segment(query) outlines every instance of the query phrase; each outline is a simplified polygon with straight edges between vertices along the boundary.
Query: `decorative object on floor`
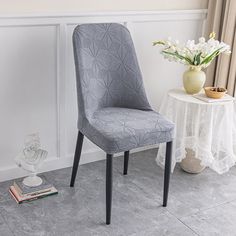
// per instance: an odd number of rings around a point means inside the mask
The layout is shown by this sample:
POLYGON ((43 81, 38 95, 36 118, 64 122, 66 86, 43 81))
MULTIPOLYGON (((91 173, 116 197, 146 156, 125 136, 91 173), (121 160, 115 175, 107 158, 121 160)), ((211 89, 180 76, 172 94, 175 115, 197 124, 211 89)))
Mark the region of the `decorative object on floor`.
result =
POLYGON ((224 97, 227 92, 228 91, 224 88, 214 87, 206 87, 204 88, 206 96, 210 98, 216 99, 220 99, 224 97))
POLYGON ((37 177, 37 173, 44 160, 46 159, 47 155, 47 151, 42 149, 40 149, 40 140, 38 132, 27 136, 25 140, 25 146, 23 150, 15 159, 15 161, 17 165, 25 170, 30 172, 30 175, 23 180, 23 184, 27 186, 32 187, 38 186, 42 184, 42 180, 38 175, 37 177))
MULTIPOLYGON (((181 163, 182 168, 188 172, 197 173, 205 167, 209 167, 220 174, 227 172, 236 162, 236 106, 234 98, 228 101, 215 100, 218 102, 210 103, 203 101, 192 96, 185 93, 183 89, 173 89, 168 92, 161 105, 160 112, 176 124, 175 137, 173 143, 172 171, 177 161, 181 163), (200 160, 200 162, 193 159, 196 158, 200 160)), ((159 165, 163 166, 165 162, 165 156, 164 145, 160 144, 156 161, 159 165)))
POLYGON ((11 186, 10 187, 9 191, 12 196, 15 200, 16 202, 20 204, 24 202, 27 202, 35 200, 49 196, 54 195, 58 193, 57 189, 51 184, 48 182, 44 176, 41 176, 42 182, 42 183, 40 186, 36 187, 28 187, 23 184, 22 180, 23 179, 14 181, 14 184, 11 186))
POLYGON ((127 28, 121 24, 111 23, 103 24, 86 24, 77 26, 74 31, 73 36, 74 55, 75 61, 77 84, 77 90, 79 111, 78 128, 79 129, 70 186, 73 188, 79 163, 84 135, 103 150, 107 153, 106 166, 106 224, 110 224, 112 201, 112 170, 113 154, 121 152, 125 152, 124 165, 124 175, 126 175, 128 170, 129 150, 136 148, 160 143, 164 142, 167 143, 164 182, 163 207, 167 205, 167 201, 170 175, 172 138, 174 128, 174 124, 152 109, 147 99, 140 70, 131 36, 127 28))
POLYGON ((153 42, 153 45, 161 45, 165 48, 160 52, 164 57, 170 61, 178 62, 189 66, 188 70, 184 72, 183 77, 183 84, 186 92, 190 94, 195 94, 201 91, 204 85, 206 78, 205 74, 201 69, 208 67, 215 58, 222 53, 226 53, 227 54, 231 53, 230 50, 230 46, 224 43, 214 39, 216 34, 214 32, 210 34, 208 42, 204 37, 199 38, 199 42, 195 44, 195 40, 188 40, 185 44, 180 44, 178 40, 173 40, 169 37, 168 40, 162 40, 153 42))
POLYGON ((184 159, 182 159, 181 163, 180 161, 180 165, 183 170, 188 173, 195 174, 197 174, 203 171, 206 167, 203 165, 201 165, 201 160, 196 157, 196 154, 194 150, 190 148, 185 148, 186 155, 184 159))

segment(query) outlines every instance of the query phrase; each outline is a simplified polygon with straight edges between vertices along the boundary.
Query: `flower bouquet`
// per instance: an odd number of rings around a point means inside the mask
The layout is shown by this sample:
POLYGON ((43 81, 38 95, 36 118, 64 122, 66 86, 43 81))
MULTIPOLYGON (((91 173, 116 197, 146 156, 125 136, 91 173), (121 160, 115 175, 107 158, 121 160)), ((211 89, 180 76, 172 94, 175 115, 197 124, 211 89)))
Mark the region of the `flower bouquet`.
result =
POLYGON ((227 54, 231 53, 230 50, 230 46, 223 42, 219 42, 219 41, 215 39, 215 34, 216 33, 212 32, 209 37, 208 41, 203 37, 199 38, 199 42, 197 43, 193 40, 188 40, 186 43, 182 44, 177 40, 172 40, 170 37, 166 40, 162 40, 153 42, 153 46, 160 45, 164 48, 161 51, 161 53, 164 57, 170 61, 178 62, 189 66, 189 69, 185 72, 183 77, 184 87, 187 93, 193 94, 199 92, 202 88, 204 84, 206 79, 205 74, 201 69, 208 67, 215 58, 222 53, 226 53, 227 54))

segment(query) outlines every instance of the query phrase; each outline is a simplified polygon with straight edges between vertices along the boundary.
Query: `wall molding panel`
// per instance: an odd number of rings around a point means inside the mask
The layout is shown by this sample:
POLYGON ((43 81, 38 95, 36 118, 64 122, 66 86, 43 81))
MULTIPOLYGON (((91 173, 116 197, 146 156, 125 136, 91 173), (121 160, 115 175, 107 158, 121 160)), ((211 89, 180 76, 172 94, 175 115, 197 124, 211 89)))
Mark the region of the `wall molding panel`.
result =
MULTIPOLYGON (((43 172, 71 166, 77 133, 76 123, 77 119, 77 105, 73 56, 72 47, 72 32, 76 25, 85 23, 116 22, 126 25, 129 29, 132 35, 143 75, 148 96, 154 109, 159 109, 162 97, 170 88, 182 86, 182 74, 184 67, 180 65, 170 64, 159 55, 157 48, 152 47, 153 40, 170 36, 183 40, 191 38, 196 39, 201 35, 207 13, 207 9, 197 10, 155 11, 117 12, 63 13, 51 14, 0 15, 0 49, 2 56, 0 60, 0 104, 2 115, 0 126, 1 131, 0 138, 0 182, 19 177, 26 176, 26 172, 15 166, 14 157, 22 150, 25 135, 35 132, 40 132, 42 147, 48 150, 49 155, 41 170, 43 172)), ((85 139, 81 160, 81 164, 104 159, 106 154, 85 139)), ((143 148, 134 151, 145 150, 143 148)))

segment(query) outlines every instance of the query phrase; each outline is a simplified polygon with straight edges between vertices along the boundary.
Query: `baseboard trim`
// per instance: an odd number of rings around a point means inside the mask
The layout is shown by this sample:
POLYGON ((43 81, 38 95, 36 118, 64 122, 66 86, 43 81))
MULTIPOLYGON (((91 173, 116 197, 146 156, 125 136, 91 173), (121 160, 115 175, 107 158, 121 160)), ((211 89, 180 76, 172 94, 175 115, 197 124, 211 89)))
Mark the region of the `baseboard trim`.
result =
MULTIPOLYGON (((73 154, 70 155, 64 158, 57 158, 57 157, 46 160, 41 169, 40 173, 42 173, 55 170, 64 168, 71 167, 73 162, 73 154)), ((14 167, 5 168, 0 170, 0 182, 10 180, 27 176, 28 172, 16 166, 12 166, 14 167)), ((106 156, 105 152, 99 149, 95 149, 82 153, 81 158, 80 165, 81 165, 97 161, 104 160, 106 156)), ((132 152, 130 153, 135 153, 159 147, 156 145, 150 145, 150 146, 138 148, 130 151, 132 152)), ((118 153, 114 155, 116 156, 120 156, 124 154, 123 153, 118 153)))

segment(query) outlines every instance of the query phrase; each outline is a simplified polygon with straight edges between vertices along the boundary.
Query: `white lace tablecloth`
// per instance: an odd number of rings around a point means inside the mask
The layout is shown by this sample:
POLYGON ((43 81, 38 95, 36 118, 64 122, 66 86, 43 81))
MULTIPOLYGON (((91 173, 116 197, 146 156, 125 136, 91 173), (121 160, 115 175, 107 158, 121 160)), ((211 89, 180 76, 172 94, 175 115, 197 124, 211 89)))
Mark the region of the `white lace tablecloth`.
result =
MULTIPOLYGON (((170 120, 174 122, 176 126, 175 131, 175 135, 173 143, 172 170, 174 169, 176 162, 181 162, 181 160, 185 158, 186 152, 186 148, 192 149, 195 153, 196 157, 201 160, 201 165, 209 167, 218 173, 221 174, 229 170, 236 162, 236 106, 235 101, 230 101, 211 103, 207 103, 196 98, 191 95, 185 93, 183 89, 175 89, 169 91, 162 104, 160 109, 160 113, 170 120)), ((165 144, 160 144, 156 161, 160 166, 164 167, 165 157, 165 144)))

